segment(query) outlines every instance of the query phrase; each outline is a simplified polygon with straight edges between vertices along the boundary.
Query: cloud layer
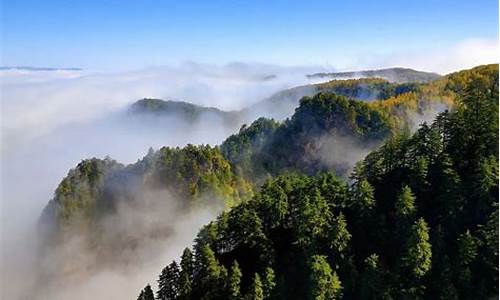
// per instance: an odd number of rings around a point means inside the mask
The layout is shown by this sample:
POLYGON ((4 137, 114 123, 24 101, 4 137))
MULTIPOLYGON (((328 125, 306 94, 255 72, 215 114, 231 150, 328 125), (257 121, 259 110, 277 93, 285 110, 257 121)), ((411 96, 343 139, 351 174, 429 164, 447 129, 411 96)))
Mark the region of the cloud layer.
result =
POLYGON ((379 55, 374 56, 370 55, 359 58, 357 64, 372 68, 378 68, 390 66, 397 66, 413 68, 419 70, 439 73, 444 74, 470 68, 482 64, 499 63, 499 44, 498 40, 478 38, 470 38, 450 46, 434 48, 429 48, 423 47, 417 51, 379 55))

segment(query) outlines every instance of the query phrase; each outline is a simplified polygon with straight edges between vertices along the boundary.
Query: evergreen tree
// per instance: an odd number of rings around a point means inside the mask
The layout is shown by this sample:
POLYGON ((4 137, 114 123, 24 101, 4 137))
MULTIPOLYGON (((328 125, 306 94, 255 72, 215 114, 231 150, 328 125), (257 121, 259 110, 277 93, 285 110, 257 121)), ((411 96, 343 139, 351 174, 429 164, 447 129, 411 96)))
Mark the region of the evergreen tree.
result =
POLYGON ((430 270, 432 261, 432 254, 431 245, 429 241, 429 227, 423 218, 419 218, 412 227, 412 231, 406 246, 407 250, 403 258, 404 265, 409 269, 415 278, 419 278, 424 276, 430 270))
POLYGON ((144 300, 155 300, 154 294, 152 289, 150 285, 149 284, 145 287, 144 292, 144 300))
POLYGON ((366 300, 387 299, 391 299, 390 295, 385 286, 387 283, 387 279, 380 265, 380 260, 378 254, 372 254, 365 259, 365 269, 362 275, 361 282, 361 287, 359 292, 360 298, 366 300))
POLYGON ((241 293, 240 289, 241 283, 242 274, 238 264, 237 261, 234 261, 229 273, 229 281, 228 285, 229 289, 229 299, 235 299, 233 300, 241 299, 241 293))
POLYGON ((264 291, 262 282, 258 273, 255 273, 253 280, 253 281, 248 292, 246 296, 246 300, 263 300, 264 298, 264 291))
POLYGON ((270 267, 266 267, 265 271, 264 272, 263 283, 264 295, 264 299, 272 299, 274 298, 276 285, 275 276, 274 270, 270 267))
POLYGON ((333 223, 331 226, 331 231, 330 238, 331 248, 337 253, 343 254, 343 253, 347 248, 351 239, 351 235, 347 229, 347 222, 343 213, 341 213, 333 219, 333 223))
POLYGON ((202 297, 208 299, 217 298, 222 292, 222 287, 221 285, 227 276, 227 271, 224 267, 220 265, 213 251, 208 245, 204 245, 201 249, 201 265, 200 276, 201 290, 206 297, 202 297))
POLYGON ((137 299, 138 300, 155 300, 154 294, 152 290, 150 285, 148 284, 140 293, 137 299))
POLYGON ((310 287, 309 298, 313 300, 321 300, 340 299, 342 294, 341 295, 342 288, 341 283, 335 271, 332 270, 325 256, 316 255, 311 258, 310 267, 310 287))
POLYGON ((180 264, 181 268, 179 276, 178 293, 181 299, 191 293, 193 280, 194 268, 193 255, 189 248, 185 248, 182 255, 180 264))
POLYGON ((362 214, 367 214, 371 210, 372 210, 375 205, 374 189, 371 185, 367 180, 363 178, 355 184, 354 188, 353 199, 356 206, 361 210, 362 214))
POLYGON ((176 262, 174 261, 164 268, 161 273, 159 277, 158 284, 157 299, 162 300, 175 300, 179 293, 179 268, 176 262))
POLYGON ((193 254, 189 248, 185 248, 182 254, 181 261, 180 266, 181 264, 181 269, 179 275, 179 299, 187 299, 186 297, 191 293, 194 273, 194 269, 193 254))
POLYGON ((416 211, 415 202, 415 198, 409 186, 404 186, 397 197, 395 207, 396 205, 396 212, 399 217, 405 219, 411 218, 415 213, 416 211))

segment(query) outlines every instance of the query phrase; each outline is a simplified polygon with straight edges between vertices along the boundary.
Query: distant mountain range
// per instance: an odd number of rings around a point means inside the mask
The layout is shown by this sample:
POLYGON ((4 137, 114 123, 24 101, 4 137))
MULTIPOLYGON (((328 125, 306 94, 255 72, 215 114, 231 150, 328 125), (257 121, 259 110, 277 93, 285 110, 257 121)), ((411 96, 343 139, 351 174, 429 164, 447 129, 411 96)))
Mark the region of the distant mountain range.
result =
POLYGON ((443 77, 435 73, 428 73, 405 68, 389 68, 391 69, 372 70, 353 72, 331 73, 318 73, 306 76, 310 78, 316 77, 334 79, 326 82, 299 86, 277 92, 269 97, 238 111, 225 111, 211 107, 204 107, 181 101, 154 99, 142 99, 133 104, 131 108, 132 113, 151 114, 159 116, 174 115, 188 121, 198 121, 201 115, 211 115, 221 119, 227 124, 233 125, 249 122, 262 116, 280 120, 291 116, 298 105, 301 98, 305 96, 312 96, 319 92, 332 92, 344 96, 364 101, 383 100, 417 90, 419 85, 443 77), (355 77, 361 79, 345 79, 355 77))
POLYGON ((407 68, 395 67, 397 68, 390 68, 374 70, 353 71, 345 72, 317 73, 306 75, 309 78, 327 78, 338 79, 361 78, 381 78, 391 82, 403 83, 408 82, 427 82, 438 79, 442 76, 436 73, 419 71, 407 68))

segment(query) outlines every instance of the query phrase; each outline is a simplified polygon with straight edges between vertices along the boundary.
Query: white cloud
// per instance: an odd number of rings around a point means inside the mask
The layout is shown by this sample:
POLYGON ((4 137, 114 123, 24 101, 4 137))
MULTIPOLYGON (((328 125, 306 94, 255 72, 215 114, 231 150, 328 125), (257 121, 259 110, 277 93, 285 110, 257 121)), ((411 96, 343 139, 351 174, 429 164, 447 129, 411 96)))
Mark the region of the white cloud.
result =
POLYGON ((396 66, 413 68, 418 70, 436 72, 444 74, 474 67, 482 64, 499 63, 499 44, 498 40, 488 39, 470 38, 448 47, 430 48, 424 48, 414 51, 403 53, 393 53, 389 55, 370 56, 360 59, 360 64, 372 68, 378 68, 396 66))

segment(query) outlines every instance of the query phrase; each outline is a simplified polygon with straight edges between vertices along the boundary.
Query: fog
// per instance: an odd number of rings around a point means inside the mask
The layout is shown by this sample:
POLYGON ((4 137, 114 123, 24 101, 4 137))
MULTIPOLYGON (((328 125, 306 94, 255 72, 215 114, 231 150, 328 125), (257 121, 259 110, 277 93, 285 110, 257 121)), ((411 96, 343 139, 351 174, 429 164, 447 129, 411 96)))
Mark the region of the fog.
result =
MULTIPOLYGON (((200 227, 216 216, 223 208, 219 206, 203 207, 187 212, 178 209, 176 199, 166 191, 150 190, 138 190, 131 201, 120 205, 116 214, 106 217, 99 225, 104 242, 99 244, 99 250, 89 248, 89 235, 85 232, 67 232, 65 242, 52 249, 50 255, 39 256, 38 250, 37 222, 44 207, 53 196, 54 190, 67 172, 85 158, 108 156, 124 164, 132 163, 144 156, 150 147, 157 149, 163 146, 183 146, 187 144, 219 144, 232 133, 237 132, 242 122, 248 122, 260 115, 282 119, 291 115, 301 96, 311 94, 313 90, 303 87, 275 95, 278 91, 327 79, 308 79, 305 75, 326 70, 315 67, 282 67, 269 65, 235 63, 223 66, 187 63, 174 67, 161 67, 118 73, 107 73, 83 70, 38 71, 12 70, 0 71, 1 89, 1 227, 1 297, 7 299, 32 299, 35 292, 37 299, 121 299, 134 297, 146 283, 151 283, 154 288, 160 267, 179 257, 183 248, 190 245, 200 227), (142 98, 153 98, 178 100, 225 110, 242 110, 250 113, 238 122, 229 124, 214 114, 206 113, 194 122, 175 115, 134 115, 128 110, 131 104, 142 98), (273 95, 272 102, 261 102, 273 95)), ((362 145, 348 137, 326 136, 317 140, 313 159, 328 167, 342 168, 347 174, 351 167, 377 145, 362 145)), ((416 117, 414 123, 432 119, 439 108, 416 117)))
MULTIPOLYGON (((50 275, 59 265, 54 262, 68 255, 82 266, 88 265, 93 276, 82 275, 77 281, 70 276, 50 284, 40 284, 36 269, 40 262, 36 252, 37 241, 36 228, 42 209, 52 197, 55 188, 68 171, 84 158, 109 156, 123 163, 131 163, 144 156, 150 147, 157 149, 162 146, 182 146, 188 144, 217 144, 239 129, 239 124, 231 126, 208 114, 193 124, 173 116, 135 118, 127 111, 130 104, 142 98, 174 99, 227 110, 236 110, 253 104, 282 89, 311 82, 303 75, 322 70, 318 68, 292 67, 237 63, 220 66, 187 63, 174 67, 162 67, 118 73, 107 73, 83 70, 45 71, 5 70, 0 72, 1 88, 1 245, 2 269, 0 275, 2 298, 15 299, 32 298, 35 291, 40 299, 79 299, 75 295, 82 295, 82 299, 120 299, 133 297, 148 282, 152 283, 161 265, 178 256, 184 247, 190 245, 199 227, 215 216, 218 211, 202 209, 180 217, 172 207, 153 210, 161 211, 163 216, 169 218, 169 235, 149 244, 150 248, 125 253, 128 259, 135 257, 137 261, 103 266, 95 270, 89 267, 96 261, 92 253, 87 253, 80 246, 86 241, 72 238, 62 249, 54 249, 54 255, 44 259, 43 268, 50 275), (158 251, 156 256, 146 251, 158 251)), ((114 234, 126 232, 131 235, 130 228, 143 228, 137 225, 145 216, 154 221, 151 211, 139 212, 122 207, 117 218, 107 220, 115 225, 103 227, 114 234), (123 216, 133 224, 115 226, 123 216), (131 211, 144 214, 129 215, 131 211)), ((159 197, 167 201, 161 205, 171 205, 170 197, 159 197)))
MULTIPOLYGON (((190 245, 200 227, 216 217, 223 207, 215 205, 200 207, 187 212, 179 207, 180 200, 175 198, 166 190, 137 189, 132 200, 119 201, 116 213, 106 217, 92 227, 99 228, 99 235, 86 231, 84 226, 71 228, 62 233, 64 242, 51 247, 38 263, 40 275, 34 283, 31 290, 38 291, 37 299, 133 299, 144 286, 148 282, 155 286, 160 266, 165 266, 182 253, 183 248, 190 245)), ((29 295, 21 295, 29 300, 29 295)))

